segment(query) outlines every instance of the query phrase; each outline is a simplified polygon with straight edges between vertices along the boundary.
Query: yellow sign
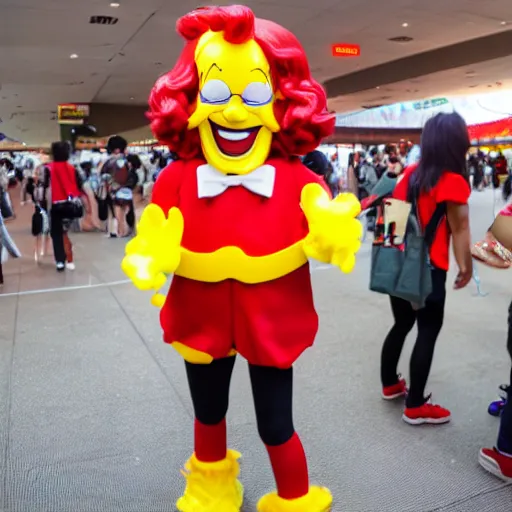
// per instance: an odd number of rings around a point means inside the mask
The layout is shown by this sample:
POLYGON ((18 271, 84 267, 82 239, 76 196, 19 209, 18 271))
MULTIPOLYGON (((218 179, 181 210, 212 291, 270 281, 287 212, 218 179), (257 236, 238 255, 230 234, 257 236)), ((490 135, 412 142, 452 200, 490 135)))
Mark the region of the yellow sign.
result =
POLYGON ((83 124, 90 113, 90 108, 88 104, 63 104, 58 106, 58 120, 59 124, 64 124, 79 125, 83 124))
POLYGON ((109 138, 88 137, 84 136, 79 136, 75 143, 75 148, 78 150, 82 150, 101 149, 106 147, 109 138))

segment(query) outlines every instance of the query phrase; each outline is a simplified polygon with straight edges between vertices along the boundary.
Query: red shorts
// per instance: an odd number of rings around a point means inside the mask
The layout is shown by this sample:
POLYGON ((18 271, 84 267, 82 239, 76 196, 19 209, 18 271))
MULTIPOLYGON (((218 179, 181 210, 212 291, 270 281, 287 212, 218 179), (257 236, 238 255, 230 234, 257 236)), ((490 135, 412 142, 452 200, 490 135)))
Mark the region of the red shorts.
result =
POLYGON ((188 347, 208 354, 215 359, 226 357, 231 350, 236 349, 250 364, 283 368, 289 368, 307 347, 312 345, 318 329, 318 318, 314 307, 309 268, 308 263, 290 274, 272 281, 258 284, 247 284, 232 280, 215 283, 207 283, 174 276, 167 299, 160 316, 165 341, 169 343, 178 342, 188 347))

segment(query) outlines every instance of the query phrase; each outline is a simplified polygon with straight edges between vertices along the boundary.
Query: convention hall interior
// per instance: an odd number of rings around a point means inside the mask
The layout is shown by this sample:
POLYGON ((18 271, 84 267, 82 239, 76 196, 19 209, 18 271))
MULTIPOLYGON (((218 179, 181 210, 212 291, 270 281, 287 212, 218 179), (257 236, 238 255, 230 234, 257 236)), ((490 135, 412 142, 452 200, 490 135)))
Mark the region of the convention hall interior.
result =
POLYGON ((510 512, 512 508, 512 371, 512 2, 508 0, 214 0, 0 0, 0 512, 510 512), (415 288, 415 296, 396 291, 400 284, 415 288))

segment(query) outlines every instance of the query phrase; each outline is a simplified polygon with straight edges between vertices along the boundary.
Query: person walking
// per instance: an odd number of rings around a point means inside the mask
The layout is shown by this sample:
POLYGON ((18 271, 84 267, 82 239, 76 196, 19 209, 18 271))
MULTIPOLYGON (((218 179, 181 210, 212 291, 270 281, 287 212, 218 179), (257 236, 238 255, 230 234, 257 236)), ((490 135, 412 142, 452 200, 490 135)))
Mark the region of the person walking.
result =
MULTIPOLYGON (((479 455, 479 464, 486 470, 495 476, 508 483, 512 483, 512 370, 511 368, 510 379, 510 384, 506 387, 507 393, 507 399, 501 413, 500 426, 497 441, 494 448, 481 448, 479 455)), ((509 355, 512 359, 512 301, 508 310, 508 322, 507 345, 509 355)))
POLYGON ((50 175, 50 189, 52 206, 50 214, 51 224, 51 234, 53 245, 56 268, 58 272, 62 272, 66 269, 71 270, 75 270, 75 265, 73 261, 71 240, 69 238, 68 231, 70 219, 62 206, 69 204, 70 200, 76 200, 81 195, 77 177, 77 170, 69 163, 70 153, 70 145, 66 142, 56 142, 52 144, 51 151, 52 161, 49 165, 50 175))
POLYGON ((3 265, 10 255, 13 258, 20 258, 21 254, 18 248, 10 236, 5 225, 1 210, 0 211, 0 288, 2 288, 4 284, 3 265))
POLYGON ((122 136, 114 135, 108 140, 107 147, 109 158, 103 165, 100 172, 108 184, 108 191, 107 202, 109 211, 111 215, 111 220, 109 230, 109 236, 113 238, 129 236, 135 229, 135 218, 133 196, 133 191, 137 185, 138 181, 137 172, 133 169, 127 154, 128 142, 122 136))
MULTIPOLYGON (((500 424, 497 442, 493 448, 481 448, 479 455, 479 463, 486 470, 495 476, 508 483, 512 483, 512 368, 511 370, 509 383, 500 387, 507 394, 501 414, 500 424)), ((501 210, 486 235, 485 239, 473 246, 473 257, 492 268, 507 269, 512 268, 512 204, 508 204, 505 208, 501 210)), ((508 310, 507 351, 512 360, 512 301, 508 310)), ((508 201, 512 192, 509 190, 504 192, 504 200, 508 201)))
POLYGON ((392 197, 417 205, 417 216, 424 230, 439 205, 445 205, 446 211, 438 225, 430 248, 431 272, 433 289, 426 301, 425 307, 418 310, 408 301, 394 297, 390 298, 394 324, 384 341, 381 357, 381 375, 383 399, 390 400, 407 395, 403 419, 410 425, 447 423, 452 416, 449 410, 431 403, 429 397, 425 397, 425 390, 432 363, 436 342, 443 326, 446 292, 445 286, 449 264, 450 237, 453 237, 454 252, 459 271, 454 284, 455 289, 464 288, 472 279, 472 264, 468 201, 471 191, 466 166, 466 154, 470 146, 467 127, 462 117, 455 113, 441 113, 429 120, 424 127, 421 145, 421 157, 419 163, 406 169, 402 178, 397 184, 392 197), (405 340, 416 322, 419 330, 410 362, 410 387, 407 391, 406 381, 399 376, 397 368, 405 340))

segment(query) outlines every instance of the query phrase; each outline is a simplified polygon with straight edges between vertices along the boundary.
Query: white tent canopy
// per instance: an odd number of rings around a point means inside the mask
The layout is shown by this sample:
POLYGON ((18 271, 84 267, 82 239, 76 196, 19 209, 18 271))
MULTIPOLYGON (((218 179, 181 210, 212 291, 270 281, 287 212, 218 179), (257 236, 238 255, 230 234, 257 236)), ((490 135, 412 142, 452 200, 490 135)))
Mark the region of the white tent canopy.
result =
POLYGON ((415 102, 399 103, 387 106, 345 114, 337 115, 336 126, 354 128, 397 128, 408 129, 421 128, 429 118, 438 113, 455 111, 462 115, 468 125, 473 125, 495 121, 512 116, 512 91, 506 91, 498 93, 449 98, 439 98, 415 102))

